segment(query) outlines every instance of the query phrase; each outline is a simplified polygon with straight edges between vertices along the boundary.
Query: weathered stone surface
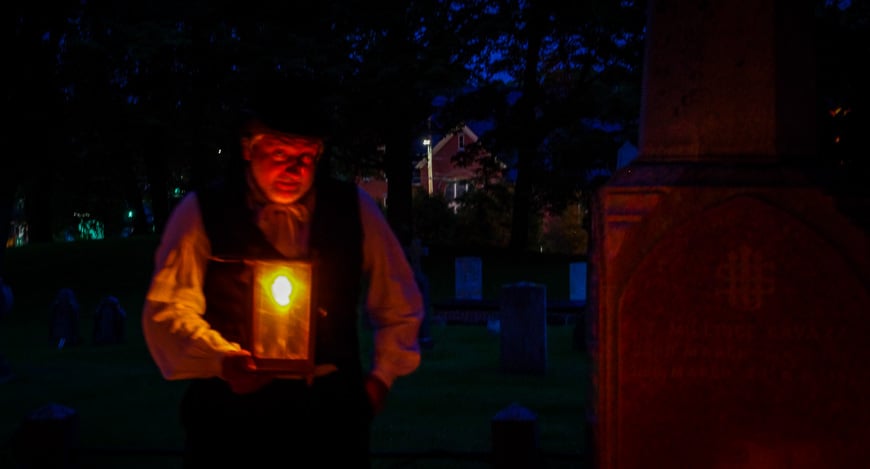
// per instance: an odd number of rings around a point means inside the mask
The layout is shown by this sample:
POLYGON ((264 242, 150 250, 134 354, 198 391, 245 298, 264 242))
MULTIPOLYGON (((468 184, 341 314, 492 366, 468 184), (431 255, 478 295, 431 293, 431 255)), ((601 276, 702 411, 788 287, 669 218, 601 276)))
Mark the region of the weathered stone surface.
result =
POLYGON ((545 285, 526 282, 503 285, 500 312, 500 367, 503 371, 536 374, 545 374, 547 369, 547 306, 545 285))
MULTIPOLYGON (((870 333, 870 296, 867 289, 867 237, 839 217, 820 192, 807 189, 740 187, 719 188, 673 187, 649 189, 662 200, 619 239, 605 270, 599 345, 598 406, 604 467, 639 468, 656 461, 675 467, 845 467, 865 459, 870 435, 870 406, 864 396, 870 395, 870 349, 864 345, 870 333)), ((620 209, 609 213, 605 207, 605 218, 616 232, 625 223, 620 209)))
POLYGON ((842 211, 842 200, 818 185, 799 161, 815 152, 813 68, 811 57, 812 8, 809 2, 746 2, 681 0, 651 2, 639 157, 615 175, 600 192, 593 216, 593 231, 598 237, 590 259, 589 344, 594 360, 596 457, 600 469, 681 468, 847 468, 867 466, 870 435, 870 350, 865 344, 870 332, 870 243, 866 229, 842 211))

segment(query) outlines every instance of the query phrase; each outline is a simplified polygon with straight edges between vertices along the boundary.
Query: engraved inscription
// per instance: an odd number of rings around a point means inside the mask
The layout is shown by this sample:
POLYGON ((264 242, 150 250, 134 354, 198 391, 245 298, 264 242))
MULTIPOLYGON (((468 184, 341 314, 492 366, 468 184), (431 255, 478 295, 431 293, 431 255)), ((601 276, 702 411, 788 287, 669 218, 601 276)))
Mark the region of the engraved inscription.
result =
POLYGON ((856 376, 851 370, 861 368, 861 364, 852 362, 855 358, 828 352, 828 360, 835 360, 837 365, 820 370, 816 367, 807 368, 810 363, 817 363, 818 354, 830 343, 846 344, 856 340, 844 324, 822 324, 807 322, 774 325, 736 322, 718 322, 694 320, 680 322, 636 320, 624 328, 622 356, 622 375, 625 382, 642 382, 650 384, 678 381, 696 381, 713 382, 733 379, 768 384, 791 382, 809 385, 818 380, 820 371, 824 374, 825 381, 843 384, 854 383, 856 376), (769 352, 758 352, 760 348, 769 352))
POLYGON ((717 268, 718 295, 724 298, 728 305, 734 309, 741 311, 757 311, 763 307, 765 297, 773 293, 775 287, 773 262, 765 260, 762 252, 747 245, 743 245, 726 253, 724 260, 717 268))

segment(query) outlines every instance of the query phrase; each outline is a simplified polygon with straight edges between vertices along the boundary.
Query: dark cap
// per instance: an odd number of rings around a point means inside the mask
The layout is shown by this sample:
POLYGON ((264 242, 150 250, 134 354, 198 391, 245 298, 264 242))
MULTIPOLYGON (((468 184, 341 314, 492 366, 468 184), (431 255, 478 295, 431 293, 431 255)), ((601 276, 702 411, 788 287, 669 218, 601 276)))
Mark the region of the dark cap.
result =
POLYGON ((293 77, 270 78, 252 82, 248 88, 242 109, 241 131, 243 136, 249 136, 258 125, 267 127, 272 130, 290 134, 327 138, 331 136, 332 126, 331 109, 326 100, 327 96, 323 84, 311 78, 293 77))

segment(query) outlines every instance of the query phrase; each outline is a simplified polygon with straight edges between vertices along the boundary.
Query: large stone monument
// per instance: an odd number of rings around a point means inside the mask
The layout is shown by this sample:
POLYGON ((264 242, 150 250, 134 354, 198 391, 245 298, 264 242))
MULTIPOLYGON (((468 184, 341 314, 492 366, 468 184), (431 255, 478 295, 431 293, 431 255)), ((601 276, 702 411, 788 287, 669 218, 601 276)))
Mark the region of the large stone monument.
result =
POLYGON ((835 195, 815 183, 803 165, 816 153, 812 2, 701 0, 650 1, 639 156, 615 175, 599 192, 593 220, 597 238, 590 264, 591 351, 595 361, 594 427, 597 466, 602 469, 671 468, 838 468, 867 467, 870 456, 870 270, 867 232, 839 210, 835 195))

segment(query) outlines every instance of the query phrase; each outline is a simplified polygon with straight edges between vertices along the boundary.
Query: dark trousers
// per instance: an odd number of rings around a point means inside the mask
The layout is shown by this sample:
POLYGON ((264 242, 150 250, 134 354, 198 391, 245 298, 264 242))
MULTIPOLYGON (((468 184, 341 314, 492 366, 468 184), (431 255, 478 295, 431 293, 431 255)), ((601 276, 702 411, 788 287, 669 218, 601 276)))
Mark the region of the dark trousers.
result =
POLYGON ((195 380, 185 393, 181 405, 181 417, 186 436, 184 451, 184 468, 189 469, 224 467, 329 467, 370 468, 370 432, 372 409, 364 389, 362 374, 336 372, 315 379, 310 386, 304 380, 276 380, 253 394, 235 395, 221 379, 195 380))

